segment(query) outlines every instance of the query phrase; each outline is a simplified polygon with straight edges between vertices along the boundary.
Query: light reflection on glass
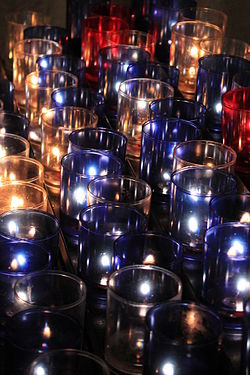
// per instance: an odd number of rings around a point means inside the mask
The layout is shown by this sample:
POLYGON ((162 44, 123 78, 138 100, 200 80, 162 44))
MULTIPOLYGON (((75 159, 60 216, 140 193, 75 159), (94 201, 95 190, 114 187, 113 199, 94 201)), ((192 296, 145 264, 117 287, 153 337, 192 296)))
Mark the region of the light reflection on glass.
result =
POLYGON ((241 223, 250 223, 250 214, 249 212, 245 212, 245 214, 244 212, 240 220, 241 223))
POLYGON ((199 228, 198 221, 196 217, 190 217, 188 221, 188 227, 191 232, 195 233, 197 232, 199 228))
POLYGON ((230 257, 236 257, 243 254, 244 252, 244 248, 241 242, 237 240, 234 240, 232 244, 232 245, 227 252, 227 255, 230 257))
POLYGON ((150 293, 150 286, 148 282, 145 282, 141 284, 140 289, 140 290, 143 295, 146 295, 150 293))
POLYGON ((163 375, 174 375, 174 365, 172 363, 168 362, 167 362, 163 365, 162 370, 163 375))

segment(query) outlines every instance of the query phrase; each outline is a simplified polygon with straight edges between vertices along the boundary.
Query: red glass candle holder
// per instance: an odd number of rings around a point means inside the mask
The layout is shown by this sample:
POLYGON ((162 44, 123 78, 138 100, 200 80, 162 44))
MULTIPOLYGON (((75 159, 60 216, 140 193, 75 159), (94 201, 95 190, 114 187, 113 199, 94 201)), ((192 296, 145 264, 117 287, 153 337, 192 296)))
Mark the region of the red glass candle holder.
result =
POLYGON ((90 16, 109 16, 114 17, 121 18, 125 20, 129 23, 130 28, 133 29, 134 24, 135 20, 135 10, 128 7, 127 5, 109 2, 108 1, 102 3, 94 4, 90 6, 90 16))
POLYGON ((237 161, 236 168, 239 173, 250 174, 250 88, 245 87, 245 88, 234 89, 224 94, 222 98, 222 125, 223 143, 233 148, 237 153, 237 161))
POLYGON ((82 57, 86 63, 86 78, 89 82, 93 84, 97 84, 98 78, 98 59, 99 49, 106 47, 111 39, 112 32, 113 33, 120 30, 127 30, 129 27, 128 23, 124 20, 119 18, 107 16, 93 16, 83 20, 82 28, 82 39, 81 43, 82 53, 82 57))

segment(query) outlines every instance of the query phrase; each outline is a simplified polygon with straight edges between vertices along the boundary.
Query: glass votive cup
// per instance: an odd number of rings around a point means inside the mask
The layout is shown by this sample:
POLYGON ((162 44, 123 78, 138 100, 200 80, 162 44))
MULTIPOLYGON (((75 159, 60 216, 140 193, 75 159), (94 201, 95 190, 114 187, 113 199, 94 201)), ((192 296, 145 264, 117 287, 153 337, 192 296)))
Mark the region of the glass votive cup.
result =
POLYGON ((140 149, 142 126, 149 118, 149 106, 152 101, 156 99, 168 98, 174 96, 174 91, 173 87, 166 83, 158 80, 142 78, 123 81, 121 84, 118 91, 118 107, 117 118, 118 129, 127 136, 128 140, 127 149, 127 154, 129 157, 138 159, 140 156, 140 149))
POLYGON ((190 121, 197 125, 201 129, 203 130, 205 126, 206 108, 200 103, 192 101, 181 99, 169 98, 171 99, 162 99, 153 101, 150 105, 150 117, 151 119, 164 116, 170 118, 175 117, 190 121))
POLYGON ((82 209, 87 206, 87 187, 89 182, 93 179, 99 176, 116 174, 114 175, 120 175, 122 171, 122 164, 119 159, 111 155, 102 152, 90 150, 85 150, 74 153, 71 153, 64 156, 61 162, 61 178, 60 201, 60 211, 61 225, 64 233, 72 237, 78 236, 78 224, 79 214, 82 209))
POLYGON ((79 250, 78 273, 90 288, 102 288, 106 290, 108 278, 113 271, 114 254, 113 245, 115 240, 121 235, 128 232, 145 231, 147 226, 146 217, 139 211, 133 207, 122 205, 118 203, 111 203, 95 204, 82 210, 80 214, 79 223, 79 250))
POLYGON ((45 168, 45 182, 48 187, 52 189, 59 190, 60 186, 60 170, 62 157, 68 153, 69 139, 69 135, 73 130, 90 126, 94 127, 97 125, 98 119, 97 115, 85 108, 71 107, 56 107, 58 108, 49 109, 46 113, 42 114, 42 129, 41 152, 41 161, 45 168))
POLYGON ((109 369, 104 361, 100 358, 92 354, 87 352, 70 349, 52 350, 41 355, 33 361, 28 370, 28 375, 38 375, 41 367, 44 371, 44 375, 61 375, 65 369, 70 369, 74 374, 79 375, 84 372, 89 374, 104 375, 110 375, 109 369))
POLYGON ((137 264, 152 265, 158 266, 171 271, 180 275, 181 270, 182 254, 182 249, 181 245, 169 236, 163 233, 149 231, 151 232, 137 233, 127 233, 119 237, 114 243, 114 262, 113 269, 117 270, 126 266, 137 264))
POLYGON ((8 133, 2 132, 4 133, 0 133, 0 159, 7 156, 13 155, 17 155, 27 157, 29 157, 30 149, 30 145, 28 141, 24 138, 20 136, 15 134, 8 133))
POLYGON ((140 78, 147 78, 156 79, 170 84, 176 91, 178 87, 179 75, 179 70, 176 68, 167 64, 156 62, 149 61, 151 62, 144 63, 140 61, 140 62, 133 63, 128 66, 127 73, 127 79, 140 78))
POLYGON ((237 157, 236 153, 232 148, 216 142, 207 140, 190 140, 192 141, 182 142, 176 146, 173 152, 173 171, 178 170, 185 167, 192 166, 206 166, 226 172, 234 174, 235 166, 237 157))
POLYGON ((152 193, 151 188, 145 181, 126 176, 105 176, 103 177, 99 177, 93 180, 88 184, 87 197, 88 205, 104 203, 109 203, 118 204, 122 206, 127 206, 135 208, 144 213, 144 215, 148 218, 150 213, 151 197, 152 193))
POLYGON ((69 55, 47 55, 40 57, 37 61, 36 65, 37 63, 38 70, 48 70, 65 71, 70 73, 77 77, 79 86, 81 86, 85 84, 85 62, 79 58, 75 56, 69 55))
POLYGON ((250 173, 250 99, 250 88, 241 88, 229 91, 222 96, 222 129, 223 143, 233 148, 237 154, 237 158, 236 169, 239 173, 248 174, 250 173))
POLYGON ((173 164, 173 151, 176 145, 181 142, 193 139, 201 138, 201 132, 192 122, 176 118, 158 118, 149 121, 144 124, 142 130, 141 150, 140 167, 140 178, 148 182, 151 185, 155 198, 157 195, 160 200, 170 192, 170 181, 173 164))
POLYGON ((182 9, 180 9, 179 16, 179 21, 182 21, 193 20, 205 22, 208 24, 214 25, 218 27, 222 32, 222 35, 224 35, 226 29, 228 18, 227 14, 217 9, 205 7, 199 7, 195 6, 193 7, 186 7, 182 9))
POLYGON ((207 126, 209 131, 216 132, 221 132, 221 115, 222 105, 221 98, 224 93, 231 89, 232 84, 232 80, 235 74, 239 72, 243 72, 250 69, 250 61, 236 56, 216 55, 209 55, 199 59, 199 66, 197 80, 196 101, 200 102, 207 108, 207 126))
POLYGON ((237 188, 236 179, 231 175, 216 169, 205 167, 186 167, 174 172, 171 177, 170 221, 170 232, 172 236, 182 243, 183 247, 184 259, 201 261, 204 236, 206 232, 209 213, 209 204, 212 198, 220 194, 231 193, 235 193, 237 188))
POLYGON ((222 318, 225 328, 230 328, 236 331, 241 328, 244 303, 250 297, 249 286, 250 256, 249 257, 250 229, 250 225, 246 223, 237 223, 225 223, 209 228, 206 233, 204 241, 203 268, 203 279, 202 296, 205 302, 216 310, 222 318))
POLYGON ((172 28, 170 52, 170 65, 178 68, 180 72, 178 89, 188 99, 193 99, 196 89, 196 80, 198 69, 198 61, 201 56, 200 41, 210 37, 219 38, 222 33, 220 28, 207 22, 197 21, 183 21, 175 24, 172 28))
POLYGON ((233 78, 232 85, 232 89, 237 88, 250 87, 250 71, 243 71, 245 72, 240 72, 235 74, 233 78))
POLYGON ((122 44, 122 45, 107 46, 99 51, 99 63, 98 84, 99 92, 103 94, 105 102, 106 112, 115 113, 116 115, 117 109, 117 104, 118 92, 121 82, 125 81, 127 77, 127 70, 129 65, 133 62, 141 61, 145 63, 149 60, 150 56, 148 52, 141 48, 135 46, 122 44))
POLYGON ((122 19, 114 17, 104 16, 94 16, 86 18, 82 22, 82 36, 81 43, 82 57, 86 64, 86 78, 89 82, 93 84, 97 84, 98 78, 98 58, 99 50, 105 47, 110 44, 109 41, 111 39, 111 35, 116 31, 121 30, 125 30, 129 28, 128 23, 122 19))
POLYGON ((47 203, 48 199, 46 190, 40 186, 35 184, 24 182, 11 182, 0 185, 0 214, 11 210, 22 209, 35 209, 43 211, 47 211, 47 203))
POLYGON ((62 47, 57 43, 52 41, 40 39, 25 39, 27 40, 22 40, 17 43, 14 48, 13 59, 13 83, 15 87, 15 96, 18 108, 23 113, 25 113, 25 79, 28 74, 36 70, 36 62, 39 57, 46 54, 60 54, 62 51, 62 47))
POLYGON ((55 349, 81 349, 82 343, 82 334, 80 325, 73 319, 57 312, 52 312, 45 309, 33 309, 19 312, 12 317, 7 324, 6 329, 6 345, 5 352, 6 366, 12 375, 27 375, 28 367, 39 354, 55 349))
POLYGON ((69 51, 69 37, 66 29, 61 27, 48 25, 36 25, 34 26, 30 26, 24 29, 23 38, 26 39, 41 39, 50 40, 58 43, 62 48, 62 52, 64 53, 68 53, 69 51))
POLYGON ((7 156, 0 159, 0 184, 5 183, 14 182, 12 181, 34 183, 43 186, 44 180, 44 168, 42 164, 38 161, 32 158, 16 155, 10 155, 12 156, 7 156))
POLYGON ((124 162, 125 162, 127 139, 123 134, 116 131, 105 128, 89 128, 76 130, 72 132, 69 136, 69 152, 75 152, 86 149, 93 149, 97 150, 104 151, 119 158, 124 162))
POLYGON ((25 117, 17 113, 10 112, 6 111, 0 111, 0 134, 9 133, 18 135, 26 139, 28 138, 29 120, 25 117))
POLYGON ((208 228, 212 227, 216 225, 225 223, 226 222, 231 222, 250 223, 250 193, 237 193, 235 194, 227 194, 213 198, 210 202, 209 211, 208 228))
POLYGON ((216 54, 224 54, 228 56, 238 56, 243 58, 247 58, 249 45, 247 43, 237 39, 229 38, 221 37, 223 38, 209 38, 203 41, 202 40, 200 44, 201 52, 201 56, 216 54))
POLYGON ((8 111, 13 112, 14 110, 14 86, 12 82, 7 79, 0 79, 0 110, 8 111))
POLYGON ((181 299, 182 293, 182 285, 179 277, 172 272, 159 267, 146 265, 135 265, 126 267, 114 272, 110 277, 108 282, 107 297, 107 326, 106 337, 105 358, 107 362, 111 367, 124 373, 135 374, 142 374, 145 327, 145 320, 147 312, 156 304, 162 302, 181 299))
POLYGON ((70 316, 78 322, 82 328, 84 327, 84 323, 86 299, 86 287, 83 281, 78 277, 72 274, 60 271, 47 270, 49 271, 32 272, 19 279, 16 283, 14 289, 16 311, 26 310, 27 309, 42 308, 50 311, 57 312, 70 316))
POLYGON ((33 244, 38 245, 47 250, 51 255, 52 265, 57 265, 58 255, 59 231, 60 230, 59 223, 56 217, 46 212, 30 209, 20 209, 16 210, 8 211, 0 215, 0 241, 7 242, 15 240, 23 240, 28 241, 33 244))
POLYGON ((45 249, 39 245, 26 240, 27 241, 12 238, 7 242, 1 239, 0 240, 0 251, 1 255, 0 260, 0 313, 0 330, 5 319, 11 316, 15 313, 14 302, 14 286, 17 280, 30 272, 46 270, 51 267, 51 260, 50 253, 45 249))
POLYGON ((219 317, 211 310, 207 307, 193 302, 186 302, 176 301, 159 304, 152 308, 148 313, 146 319, 146 326, 143 374, 147 375, 160 374, 173 374, 178 375, 185 374, 187 375, 200 374, 208 375, 212 373, 217 373, 219 361, 219 353, 222 331, 222 326, 219 317))
POLYGON ((62 87, 70 87, 78 85, 78 78, 70 73, 62 71, 48 70, 43 71, 35 72, 28 74, 25 80, 26 108, 26 116, 30 122, 29 136, 30 140, 36 142, 41 143, 41 116, 49 110, 51 103, 51 94, 54 89, 62 87))

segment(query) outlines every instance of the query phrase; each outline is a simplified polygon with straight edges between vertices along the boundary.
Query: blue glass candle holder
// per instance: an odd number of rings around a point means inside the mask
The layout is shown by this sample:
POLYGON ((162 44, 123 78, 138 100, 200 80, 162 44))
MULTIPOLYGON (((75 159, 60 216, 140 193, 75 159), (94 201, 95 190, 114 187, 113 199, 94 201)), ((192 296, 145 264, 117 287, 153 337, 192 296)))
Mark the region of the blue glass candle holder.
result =
POLYGON ((144 63, 140 62, 129 64, 127 71, 127 79, 138 78, 148 78, 157 79, 165 82, 171 85, 176 91, 178 87, 179 74, 179 70, 175 67, 162 63, 152 62, 151 61, 144 63))
POLYGON ((168 99, 162 99, 153 101, 150 105, 150 119, 164 116, 168 117, 175 117, 190 121, 197 125, 200 129, 204 129, 205 125, 206 112, 206 108, 202 104, 197 102, 180 99, 175 99, 172 98, 168 99))
POLYGON ((59 230, 59 223, 56 217, 46 212, 29 209, 20 209, 6 212, 0 215, 0 242, 4 241, 8 243, 13 240, 27 240, 35 245, 39 245, 51 253, 52 263, 56 266, 58 259, 58 252, 59 230))
POLYGON ((28 139, 29 121, 27 118, 17 113, 14 113, 6 111, 0 111, 0 133, 8 133, 18 135, 23 137, 24 138, 28 139))
POLYGON ((250 87, 250 71, 243 71, 245 72, 236 73, 233 78, 232 85, 232 89, 246 87, 250 87))
POLYGON ((120 175, 122 171, 122 163, 118 158, 98 151, 85 150, 80 152, 67 154, 63 158, 61 164, 61 181, 60 204, 60 214, 62 230, 69 236, 78 236, 78 220, 80 211, 87 206, 87 184, 93 179, 101 175, 108 175, 113 174, 120 175))
POLYGON ((72 132, 69 136, 69 152, 76 152, 85 149, 91 149, 100 150, 106 152, 119 158, 124 162, 125 162, 127 139, 123 134, 116 131, 103 128, 92 128, 80 129, 72 132))
POLYGON ((186 375, 200 374, 209 375, 217 373, 219 360, 219 350, 222 331, 221 323, 219 317, 210 309, 205 306, 191 302, 177 302, 173 301, 162 304, 158 304, 149 311, 146 318, 146 328, 144 354, 144 364, 143 375, 163 374, 186 375))
POLYGON ((20 240, 11 240, 7 243, 0 238, 0 300, 1 304, 0 313, 0 327, 3 322, 15 312, 14 303, 14 286, 17 280, 30 272, 47 269, 51 267, 51 261, 50 254, 45 249, 38 245, 31 242, 20 240))
POLYGON ((68 53, 69 51, 69 36, 66 29, 57 26, 43 25, 39 25, 37 26, 31 26, 24 29, 24 33, 23 38, 26 39, 44 39, 51 40, 56 42, 60 45, 62 46, 62 52, 64 53, 68 53))
POLYGON ((244 307, 244 303, 250 296, 249 280, 250 264, 250 225, 245 223, 224 223, 213 227, 207 230, 204 241, 203 281, 202 295, 206 303, 214 308, 221 316, 223 320, 224 328, 236 332, 242 330, 242 322, 244 307))
POLYGON ((142 132, 141 148, 140 171, 140 177, 151 185, 154 193, 162 199, 169 193, 170 187, 170 179, 172 171, 173 161, 173 148, 180 142, 200 138, 201 134, 200 130, 191 122, 175 118, 157 118, 149 121, 143 125, 142 132))
POLYGON ((143 49, 135 46, 129 45, 119 45, 115 46, 109 46, 104 48, 99 51, 99 63, 98 84, 99 90, 104 96, 106 112, 110 112, 111 115, 116 115, 117 109, 118 90, 121 82, 125 81, 127 76, 127 69, 130 63, 141 61, 145 63, 149 60, 150 54, 143 49))
POLYGON ((6 79, 1 79, 0 82, 0 110, 10 111, 13 112, 14 110, 14 84, 6 79))
POLYGON ((208 228, 216 225, 221 224, 228 222, 233 222, 250 223, 250 193, 245 193, 241 194, 239 193, 237 194, 227 194, 213 198, 210 203, 209 207, 209 211, 208 228))
POLYGON ((68 348, 77 349, 81 349, 82 343, 81 328, 77 322, 69 317, 62 314, 38 309, 33 309, 20 312, 10 319, 6 328, 6 346, 5 350, 6 360, 6 366, 8 366, 8 372, 14 375, 26 375, 30 364, 39 354, 55 349, 64 349, 68 348))
POLYGON ((136 264, 155 265, 169 270, 178 274, 180 274, 182 257, 182 249, 181 245, 169 236, 159 232, 146 232, 144 233, 127 233, 119 237, 114 243, 114 270, 117 270, 123 267, 136 264))
POLYGON ((218 170, 207 167, 186 167, 174 172, 171 177, 170 221, 170 232, 173 237, 183 244, 183 250, 185 259, 190 260, 200 260, 202 255, 203 241, 207 226, 209 211, 209 204, 212 198, 218 195, 228 193, 232 193, 236 192, 237 186, 236 179, 231 175, 218 170))
POLYGON ((78 82, 79 86, 81 86, 85 84, 85 62, 79 58, 69 55, 47 55, 40 57, 37 61, 37 65, 39 70, 54 70, 65 71, 69 72, 78 77, 78 82))
POLYGON ((221 132, 221 113, 222 107, 221 98, 223 94, 232 88, 232 81, 235 74, 239 72, 250 71, 250 61, 237 56, 215 55, 210 55, 199 59, 199 66, 197 80, 196 101, 201 102, 207 109, 207 125, 209 130, 213 132, 221 132))
POLYGON ((120 235, 129 232, 140 231, 144 231, 147 225, 145 216, 140 212, 134 208, 125 205, 107 203, 90 206, 81 211, 80 215, 79 234, 79 253, 78 272, 81 278, 91 287, 95 288, 97 287, 106 289, 109 275, 112 273, 114 256, 113 243, 120 235))

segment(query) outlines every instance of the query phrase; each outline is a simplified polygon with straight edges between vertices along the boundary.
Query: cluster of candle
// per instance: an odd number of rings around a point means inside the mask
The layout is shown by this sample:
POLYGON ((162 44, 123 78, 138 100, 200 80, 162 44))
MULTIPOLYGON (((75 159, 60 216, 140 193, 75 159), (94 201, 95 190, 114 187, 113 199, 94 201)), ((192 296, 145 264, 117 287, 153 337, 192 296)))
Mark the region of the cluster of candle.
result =
POLYGON ((0 112, 0 298, 0 325, 6 325, 6 363, 11 374, 56 375, 65 366, 74 372, 76 364, 90 373, 109 374, 109 368, 127 374, 168 375, 211 374, 217 371, 222 330, 241 333, 246 302, 250 298, 249 263, 250 209, 250 194, 241 192, 236 172, 249 177, 250 153, 250 129, 249 46, 244 42, 225 39, 227 15, 214 9, 195 7, 195 1, 188 1, 190 8, 182 9, 178 1, 172 0, 172 7, 152 2, 149 7, 130 9, 124 5, 105 3, 77 10, 82 31, 74 30, 77 23, 72 12, 71 30, 45 25, 46 21, 35 13, 20 21, 19 14, 9 21, 9 38, 6 68, 13 59, 13 82, 0 82, 0 96, 5 111, 0 112), (81 351, 86 340, 83 334, 86 303, 89 309, 105 311, 107 319, 104 358, 107 363, 91 354, 81 351), (201 303, 182 301, 185 264, 201 271, 201 303), (70 274, 60 270, 59 230, 66 241, 73 266, 70 274), (167 222, 165 233, 153 231, 151 212, 157 207, 164 208, 167 222), (58 206, 59 217, 49 214, 50 198, 58 206), (150 14, 152 21, 145 32, 145 23, 150 14), (77 38, 81 38, 81 53, 76 48, 77 38), (31 341, 24 341, 28 332, 31 341), (132 165, 136 171, 132 177, 132 165))

